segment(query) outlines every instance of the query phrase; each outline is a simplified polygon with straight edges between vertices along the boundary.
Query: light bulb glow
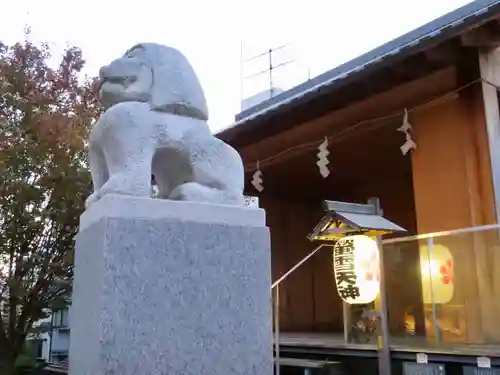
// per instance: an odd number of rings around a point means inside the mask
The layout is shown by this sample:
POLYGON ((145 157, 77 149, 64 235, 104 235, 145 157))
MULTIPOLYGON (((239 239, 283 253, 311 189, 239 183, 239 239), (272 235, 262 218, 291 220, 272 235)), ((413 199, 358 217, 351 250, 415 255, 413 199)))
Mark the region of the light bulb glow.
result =
POLYGON ((447 247, 439 244, 435 244, 430 248, 426 245, 420 247, 420 266, 423 301, 426 304, 446 304, 452 300, 454 293, 453 272, 454 274, 453 256, 447 247))

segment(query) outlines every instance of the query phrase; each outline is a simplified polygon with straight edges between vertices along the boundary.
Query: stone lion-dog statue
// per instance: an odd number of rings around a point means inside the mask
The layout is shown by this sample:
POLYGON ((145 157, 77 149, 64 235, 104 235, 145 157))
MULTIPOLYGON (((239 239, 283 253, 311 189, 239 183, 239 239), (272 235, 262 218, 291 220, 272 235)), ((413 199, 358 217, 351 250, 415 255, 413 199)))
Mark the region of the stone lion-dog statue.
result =
POLYGON ((241 157, 235 149, 213 136, 207 124, 208 110, 203 90, 196 74, 186 57, 176 49, 154 43, 142 43, 131 48, 122 56, 100 70, 99 100, 107 109, 93 127, 89 136, 88 155, 94 191, 87 199, 86 208, 107 194, 115 194, 139 197, 152 197, 152 175, 155 179, 158 190, 157 198, 244 206, 244 170, 241 157))

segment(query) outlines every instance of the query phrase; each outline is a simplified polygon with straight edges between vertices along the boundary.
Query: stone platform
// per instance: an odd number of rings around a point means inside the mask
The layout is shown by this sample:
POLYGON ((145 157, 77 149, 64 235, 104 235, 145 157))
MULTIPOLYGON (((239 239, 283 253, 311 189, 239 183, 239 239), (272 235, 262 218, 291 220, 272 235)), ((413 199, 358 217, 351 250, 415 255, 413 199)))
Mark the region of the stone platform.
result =
POLYGON ((272 375, 272 350, 270 240, 263 210, 228 206, 115 196, 105 196, 82 215, 80 231, 77 237, 71 324, 70 363, 70 375, 272 375))

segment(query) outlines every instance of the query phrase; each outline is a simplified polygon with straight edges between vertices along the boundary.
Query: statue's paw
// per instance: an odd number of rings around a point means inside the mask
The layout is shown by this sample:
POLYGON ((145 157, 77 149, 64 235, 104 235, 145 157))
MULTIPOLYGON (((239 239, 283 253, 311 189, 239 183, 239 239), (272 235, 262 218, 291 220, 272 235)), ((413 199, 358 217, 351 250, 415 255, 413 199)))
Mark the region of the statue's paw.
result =
POLYGON ((99 197, 102 197, 108 194, 124 195, 142 197, 151 197, 151 188, 150 179, 133 178, 133 175, 123 174, 118 174, 111 177, 101 188, 99 192, 99 197))
POLYGON ((85 201, 85 209, 87 209, 95 202, 99 199, 99 197, 98 192, 93 192, 85 201))
POLYGON ((205 201, 209 202, 212 189, 205 187, 197 183, 189 182, 191 183, 186 183, 179 186, 172 191, 168 199, 176 200, 189 201, 198 201, 202 202, 205 201))
POLYGON ((211 188, 194 182, 190 182, 181 185, 174 189, 168 199, 176 200, 211 203, 244 206, 244 198, 242 194, 211 188))

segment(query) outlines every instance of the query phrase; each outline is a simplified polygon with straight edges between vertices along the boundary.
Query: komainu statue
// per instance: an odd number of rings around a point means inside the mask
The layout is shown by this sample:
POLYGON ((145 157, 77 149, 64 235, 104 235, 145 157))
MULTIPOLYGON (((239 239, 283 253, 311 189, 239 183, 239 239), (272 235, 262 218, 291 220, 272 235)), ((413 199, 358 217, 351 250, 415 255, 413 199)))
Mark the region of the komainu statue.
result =
POLYGON ((184 55, 175 49, 158 44, 145 43, 134 46, 122 56, 100 70, 101 85, 99 91, 99 99, 108 108, 93 127, 89 137, 89 163, 95 191, 86 200, 86 208, 108 193, 151 198, 151 176, 153 175, 158 187, 158 198, 226 204, 243 206, 244 169, 240 155, 230 146, 212 135, 207 123, 208 117, 207 105, 203 90, 194 70, 184 55))

